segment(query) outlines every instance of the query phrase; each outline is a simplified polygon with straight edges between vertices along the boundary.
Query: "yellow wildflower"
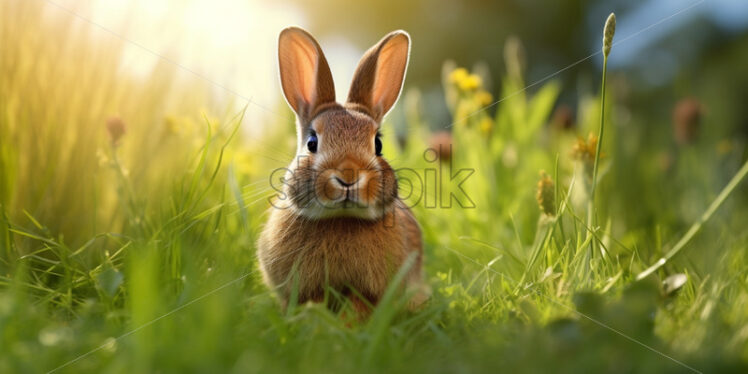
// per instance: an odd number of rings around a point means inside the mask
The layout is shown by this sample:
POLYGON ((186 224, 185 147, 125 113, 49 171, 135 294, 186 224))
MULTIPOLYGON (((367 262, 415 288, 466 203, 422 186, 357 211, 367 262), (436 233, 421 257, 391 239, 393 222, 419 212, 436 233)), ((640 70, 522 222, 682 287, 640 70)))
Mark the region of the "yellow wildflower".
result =
POLYGON ((484 90, 479 90, 475 95, 475 99, 479 104, 481 107, 489 105, 493 102, 493 98, 491 94, 488 92, 484 90))
POLYGON ((465 68, 457 68, 450 73, 448 78, 451 83, 460 84, 458 83, 464 80, 464 79, 468 77, 469 73, 468 72, 465 68))
POLYGON ((486 116, 483 116, 479 123, 479 126, 482 132, 487 133, 491 131, 493 126, 493 122, 490 117, 486 116))
POLYGON ((482 84, 482 80, 478 75, 474 74, 470 74, 463 79, 458 82, 458 87, 463 91, 471 91, 479 88, 482 84))

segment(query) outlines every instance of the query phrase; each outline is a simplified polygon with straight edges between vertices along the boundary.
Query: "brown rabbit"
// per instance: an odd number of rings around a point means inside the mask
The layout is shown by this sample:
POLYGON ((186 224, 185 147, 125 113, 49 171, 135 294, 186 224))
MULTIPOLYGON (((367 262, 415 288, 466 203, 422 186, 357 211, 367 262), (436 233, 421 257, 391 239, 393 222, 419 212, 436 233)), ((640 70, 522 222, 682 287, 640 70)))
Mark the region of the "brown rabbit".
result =
MULTIPOLYGON (((365 53, 356 70, 346 104, 337 104, 331 71, 319 45, 311 35, 300 28, 290 27, 282 31, 279 38, 279 62, 281 83, 286 100, 297 115, 298 146, 296 159, 289 167, 283 180, 283 187, 258 242, 258 258, 265 282, 277 291, 285 308, 296 289, 298 302, 322 302, 325 298, 325 285, 349 300, 360 317, 366 317, 382 297, 391 280, 401 267, 408 269, 401 288, 410 295, 408 308, 415 309, 427 299, 428 291, 422 279, 422 244, 420 228, 413 214, 398 197, 395 173, 383 157, 379 131, 381 120, 397 100, 401 90, 409 57, 410 37, 403 31, 393 31, 365 53)), ((328 306, 337 310, 340 304, 332 301, 328 306)))

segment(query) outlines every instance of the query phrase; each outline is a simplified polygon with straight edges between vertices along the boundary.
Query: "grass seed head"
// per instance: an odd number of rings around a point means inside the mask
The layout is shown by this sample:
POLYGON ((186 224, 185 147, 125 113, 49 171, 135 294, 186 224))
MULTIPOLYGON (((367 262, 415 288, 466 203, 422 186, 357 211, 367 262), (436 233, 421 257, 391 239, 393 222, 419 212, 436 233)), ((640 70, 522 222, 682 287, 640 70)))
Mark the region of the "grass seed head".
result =
POLYGON ((573 147, 572 152, 573 157, 578 160, 585 162, 593 162, 595 158, 596 149, 598 138, 597 140, 597 136, 590 132, 586 141, 583 137, 579 136, 576 141, 573 147))
POLYGON ((611 13, 608 17, 605 24, 604 29, 603 44, 603 48, 602 50, 605 57, 607 58, 610 52, 613 42, 613 38, 615 33, 616 21, 615 13, 611 13))
MULTIPOLYGON (((593 170, 597 148, 598 137, 594 133, 590 132, 587 138, 578 137, 572 148, 572 157, 581 162, 586 173, 591 177, 593 170)), ((605 157, 605 153, 601 151, 600 157, 601 159, 605 157)))
POLYGON ((556 211, 555 202, 555 188, 554 183, 548 174, 544 170, 540 170, 540 180, 538 181, 536 198, 541 211, 548 216, 554 216, 556 211))

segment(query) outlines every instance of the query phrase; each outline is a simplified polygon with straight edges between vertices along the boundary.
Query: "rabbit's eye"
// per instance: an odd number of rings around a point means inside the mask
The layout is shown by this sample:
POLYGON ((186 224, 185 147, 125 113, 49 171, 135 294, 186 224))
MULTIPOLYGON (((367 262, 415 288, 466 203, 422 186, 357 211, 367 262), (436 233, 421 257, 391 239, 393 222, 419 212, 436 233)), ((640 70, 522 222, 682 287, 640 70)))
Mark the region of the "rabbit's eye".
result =
POLYGON ((375 138, 375 154, 378 156, 382 156, 382 143, 379 135, 378 134, 375 138))
POLYGON ((308 139, 307 146, 309 151, 313 153, 317 152, 318 140, 316 133, 312 131, 308 139))

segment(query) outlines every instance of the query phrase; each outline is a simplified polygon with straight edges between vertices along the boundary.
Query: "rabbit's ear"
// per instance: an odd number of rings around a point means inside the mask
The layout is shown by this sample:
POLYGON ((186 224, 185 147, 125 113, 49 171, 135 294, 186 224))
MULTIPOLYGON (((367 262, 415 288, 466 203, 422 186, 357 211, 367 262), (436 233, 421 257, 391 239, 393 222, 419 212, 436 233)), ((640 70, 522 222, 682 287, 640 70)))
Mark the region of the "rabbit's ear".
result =
POLYGON ((358 104, 364 107, 377 122, 381 121, 384 116, 391 108, 397 100, 401 91, 409 58, 410 38, 406 32, 400 30, 389 33, 383 39, 364 54, 356 70, 347 99, 349 103, 358 104))
POLYGON ((312 118, 316 109, 324 104, 335 102, 335 91, 331 72, 327 61, 318 43, 309 33, 302 29, 295 27, 285 28, 280 34, 279 39, 278 55, 281 84, 286 100, 299 117, 302 125, 307 124, 312 118))

